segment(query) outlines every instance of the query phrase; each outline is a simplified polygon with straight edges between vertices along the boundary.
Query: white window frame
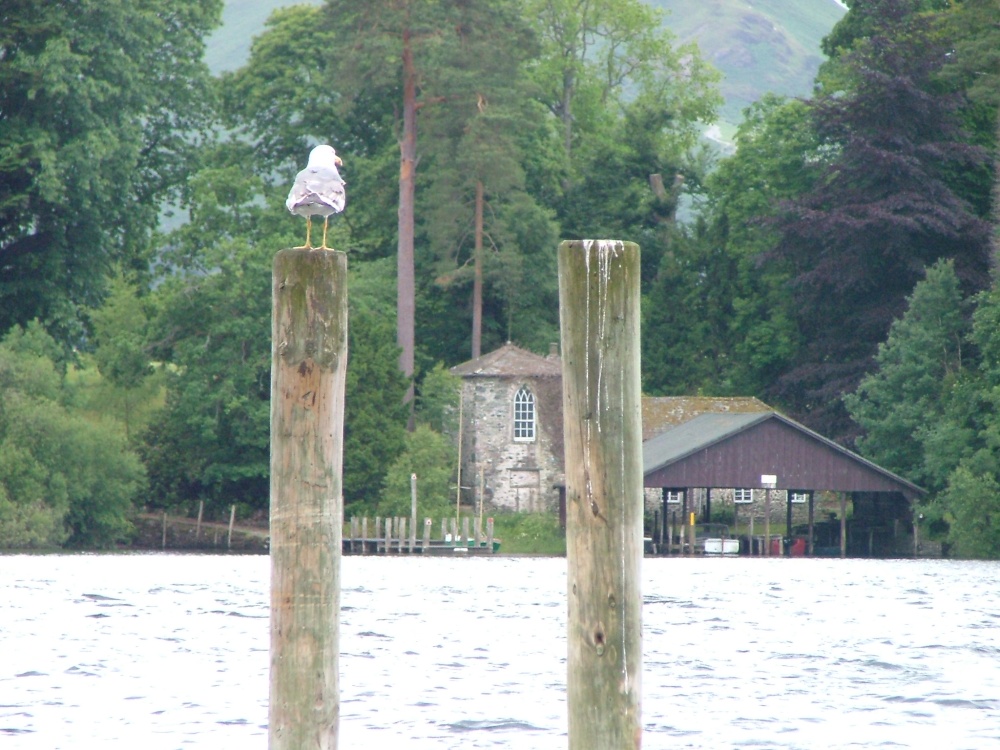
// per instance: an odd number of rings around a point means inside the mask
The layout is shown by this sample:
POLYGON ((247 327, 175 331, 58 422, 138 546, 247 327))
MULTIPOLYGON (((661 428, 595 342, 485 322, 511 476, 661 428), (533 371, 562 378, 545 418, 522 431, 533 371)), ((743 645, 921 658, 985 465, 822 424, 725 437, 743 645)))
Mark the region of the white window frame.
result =
POLYGON ((666 490, 664 493, 664 500, 669 504, 681 504, 683 500, 684 490, 666 490))
POLYGON ((515 393, 513 404, 513 417, 512 424, 514 442, 526 443, 535 442, 537 433, 536 425, 537 417, 536 402, 533 392, 525 385, 521 385, 515 393))
POLYGON ((734 488, 734 504, 749 504, 753 503, 753 490, 749 488, 734 488))

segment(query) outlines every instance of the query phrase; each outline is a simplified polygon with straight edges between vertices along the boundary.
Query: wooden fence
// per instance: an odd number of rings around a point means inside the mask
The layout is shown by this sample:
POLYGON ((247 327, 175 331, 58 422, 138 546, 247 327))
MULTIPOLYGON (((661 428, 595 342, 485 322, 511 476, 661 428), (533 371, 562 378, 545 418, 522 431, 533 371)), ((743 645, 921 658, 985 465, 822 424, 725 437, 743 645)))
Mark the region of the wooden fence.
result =
POLYGON ((499 550, 500 541, 494 538, 494 523, 492 518, 486 519, 485 534, 479 519, 462 518, 460 525, 456 518, 442 519, 437 524, 430 518, 424 518, 422 525, 406 517, 376 517, 372 519, 366 516, 361 518, 353 517, 345 525, 342 542, 342 554, 380 555, 387 554, 493 554, 499 550))

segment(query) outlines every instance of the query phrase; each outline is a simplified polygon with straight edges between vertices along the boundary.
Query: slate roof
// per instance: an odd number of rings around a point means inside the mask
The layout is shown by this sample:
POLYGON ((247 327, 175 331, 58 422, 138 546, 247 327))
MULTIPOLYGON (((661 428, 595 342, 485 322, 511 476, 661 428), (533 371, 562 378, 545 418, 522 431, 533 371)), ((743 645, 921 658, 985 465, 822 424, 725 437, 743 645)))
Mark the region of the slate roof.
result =
POLYGON ((464 378, 483 377, 561 377, 561 359, 556 355, 543 357, 509 343, 489 353, 451 368, 451 372, 464 378))
POLYGON ((644 473, 656 470, 736 434, 777 413, 770 411, 761 413, 706 413, 665 431, 643 443, 643 461, 644 473))
MULTIPOLYGON (((754 413, 705 413, 643 442, 643 474, 648 475, 684 461, 700 453, 699 460, 704 460, 704 452, 714 447, 722 449, 722 445, 750 431, 772 419, 790 429, 803 440, 817 443, 842 461, 846 459, 862 471, 873 472, 891 483, 899 485, 899 490, 911 495, 922 495, 926 492, 920 487, 858 455, 796 422, 772 410, 754 413)), ((742 486, 758 486, 756 482, 748 480, 742 486)), ((774 460, 780 464, 782 456, 778 456, 774 460)), ((822 489, 841 489, 834 487, 827 487, 822 489)))

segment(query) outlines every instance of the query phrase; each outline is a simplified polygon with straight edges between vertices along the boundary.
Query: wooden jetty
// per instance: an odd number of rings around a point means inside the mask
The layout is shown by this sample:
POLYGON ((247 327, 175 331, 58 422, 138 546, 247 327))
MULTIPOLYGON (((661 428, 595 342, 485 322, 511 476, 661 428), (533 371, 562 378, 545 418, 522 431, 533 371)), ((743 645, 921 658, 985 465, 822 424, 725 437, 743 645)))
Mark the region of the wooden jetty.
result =
POLYGON ((442 519, 436 525, 430 517, 424 519, 419 535, 412 519, 404 517, 352 518, 345 526, 342 538, 342 554, 349 555, 421 554, 426 555, 490 555, 499 551, 501 542, 494 537, 494 523, 492 518, 486 519, 485 534, 480 519, 476 519, 470 531, 470 517, 463 517, 460 525, 456 518, 442 519), (439 529, 437 536, 433 533, 435 529, 439 529))

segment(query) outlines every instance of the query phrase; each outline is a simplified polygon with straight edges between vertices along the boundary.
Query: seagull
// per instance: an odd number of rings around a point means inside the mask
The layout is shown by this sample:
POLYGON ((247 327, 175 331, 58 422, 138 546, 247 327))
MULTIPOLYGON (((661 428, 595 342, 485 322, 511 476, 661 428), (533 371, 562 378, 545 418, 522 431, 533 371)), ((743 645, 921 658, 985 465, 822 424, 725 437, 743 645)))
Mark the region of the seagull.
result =
POLYGON ((297 249, 313 249, 310 243, 311 227, 311 220, 314 215, 324 216, 323 239, 320 249, 331 250, 327 245, 327 232, 329 215, 343 211, 345 203, 345 183, 338 172, 337 165, 343 164, 332 146, 320 144, 311 150, 306 168, 297 174, 286 201, 286 206, 291 213, 307 217, 307 232, 305 244, 297 249))

